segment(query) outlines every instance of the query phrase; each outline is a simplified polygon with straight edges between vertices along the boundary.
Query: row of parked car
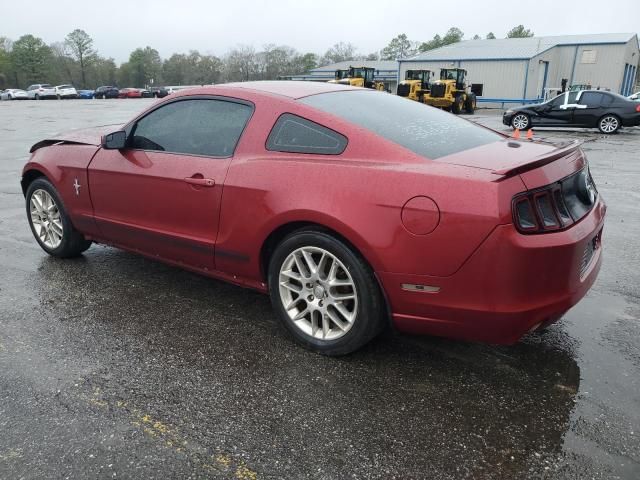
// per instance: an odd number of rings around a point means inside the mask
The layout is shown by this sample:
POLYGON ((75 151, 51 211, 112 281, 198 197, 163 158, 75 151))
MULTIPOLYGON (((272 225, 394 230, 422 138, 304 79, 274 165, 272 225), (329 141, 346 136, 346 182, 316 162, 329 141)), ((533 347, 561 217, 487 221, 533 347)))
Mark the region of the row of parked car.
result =
POLYGON ((150 89, 136 88, 124 88, 120 89, 114 86, 101 86, 93 90, 82 89, 78 90, 70 84, 54 86, 47 84, 35 84, 30 86, 26 90, 18 89, 9 89, 0 91, 0 100, 22 100, 63 99, 72 98, 91 99, 96 98, 100 99, 119 98, 162 98, 179 90, 195 87, 189 86, 150 87, 150 89))

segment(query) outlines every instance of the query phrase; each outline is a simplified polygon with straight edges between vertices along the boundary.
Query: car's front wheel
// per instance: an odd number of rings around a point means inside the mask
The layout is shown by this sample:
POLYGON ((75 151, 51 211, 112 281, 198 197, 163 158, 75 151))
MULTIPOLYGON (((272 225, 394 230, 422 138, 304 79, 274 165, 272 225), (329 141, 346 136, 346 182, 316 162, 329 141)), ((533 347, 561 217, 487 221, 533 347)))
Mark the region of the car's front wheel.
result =
POLYGON ((518 113, 513 116, 511 121, 511 125, 513 129, 521 130, 525 130, 530 128, 530 124, 531 124, 529 116, 523 113, 518 113))
POLYGON ((269 267, 269 287, 272 304, 281 323, 297 342, 309 349, 325 355, 343 355, 355 351, 371 340, 383 329, 386 312, 382 294, 371 269, 363 259, 347 245, 333 236, 321 230, 299 230, 285 238, 276 248, 272 255, 269 267))
POLYGON ((33 235, 43 250, 53 256, 64 258, 77 256, 89 248, 92 242, 85 239, 83 235, 75 229, 54 186, 46 179, 41 177, 33 181, 29 186, 26 193, 26 207, 28 219, 33 235))
POLYGON ((620 121, 617 116, 613 115, 605 115, 599 120, 598 124, 598 128, 601 133, 608 134, 612 134, 616 132, 620 127, 620 121))

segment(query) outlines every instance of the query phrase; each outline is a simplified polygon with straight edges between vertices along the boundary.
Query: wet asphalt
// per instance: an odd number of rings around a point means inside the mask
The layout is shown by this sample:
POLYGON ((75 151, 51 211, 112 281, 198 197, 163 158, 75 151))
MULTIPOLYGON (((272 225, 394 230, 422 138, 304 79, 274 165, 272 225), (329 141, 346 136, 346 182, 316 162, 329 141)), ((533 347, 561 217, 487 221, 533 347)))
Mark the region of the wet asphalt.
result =
MULTIPOLYGON (((640 469, 640 128, 628 129, 612 137, 585 130, 537 131, 536 136, 558 139, 575 138, 583 140, 597 186, 609 205, 604 237, 604 262, 599 278, 585 299, 545 332, 530 335, 514 346, 501 347, 387 333, 362 350, 345 358, 326 358, 298 348, 279 330, 266 296, 202 277, 111 248, 95 245, 79 259, 59 260, 47 256, 34 242, 27 224, 18 176, 31 144, 55 132, 87 126, 124 122, 152 100, 0 102, 0 479, 116 478, 139 479, 230 478, 234 479, 457 478, 639 479, 640 469)), ((503 130, 498 112, 484 110, 470 119, 503 130)))

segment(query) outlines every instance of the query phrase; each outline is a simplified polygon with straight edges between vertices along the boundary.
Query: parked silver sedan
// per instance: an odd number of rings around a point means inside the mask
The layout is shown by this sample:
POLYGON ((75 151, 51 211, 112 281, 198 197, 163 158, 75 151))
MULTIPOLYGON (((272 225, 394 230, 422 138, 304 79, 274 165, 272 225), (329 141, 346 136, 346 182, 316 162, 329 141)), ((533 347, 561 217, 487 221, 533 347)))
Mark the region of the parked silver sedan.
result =
POLYGON ((0 93, 0 100, 24 100, 28 99, 27 91, 19 89, 6 89, 0 93))

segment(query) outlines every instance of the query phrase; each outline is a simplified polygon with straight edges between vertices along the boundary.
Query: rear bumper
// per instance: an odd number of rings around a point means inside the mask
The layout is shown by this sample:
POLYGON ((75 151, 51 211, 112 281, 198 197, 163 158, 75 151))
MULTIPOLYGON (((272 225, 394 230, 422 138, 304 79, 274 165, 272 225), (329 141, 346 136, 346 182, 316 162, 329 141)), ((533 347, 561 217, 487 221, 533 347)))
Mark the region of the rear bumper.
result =
POLYGON ((596 279, 602 260, 601 237, 606 207, 600 198, 590 213, 572 228, 561 232, 536 235, 522 235, 511 225, 499 225, 458 271, 450 277, 433 277, 382 272, 379 276, 391 305, 394 323, 398 330, 413 333, 428 334, 489 343, 508 344, 516 342, 528 331, 557 320, 585 295, 596 279), (423 285, 434 287, 421 291, 411 291, 403 288, 402 284, 423 285), (583 259, 590 244, 597 245, 588 263, 583 266, 583 259))
POLYGON ((640 114, 626 118, 622 118, 622 126, 627 127, 640 126, 640 114))

